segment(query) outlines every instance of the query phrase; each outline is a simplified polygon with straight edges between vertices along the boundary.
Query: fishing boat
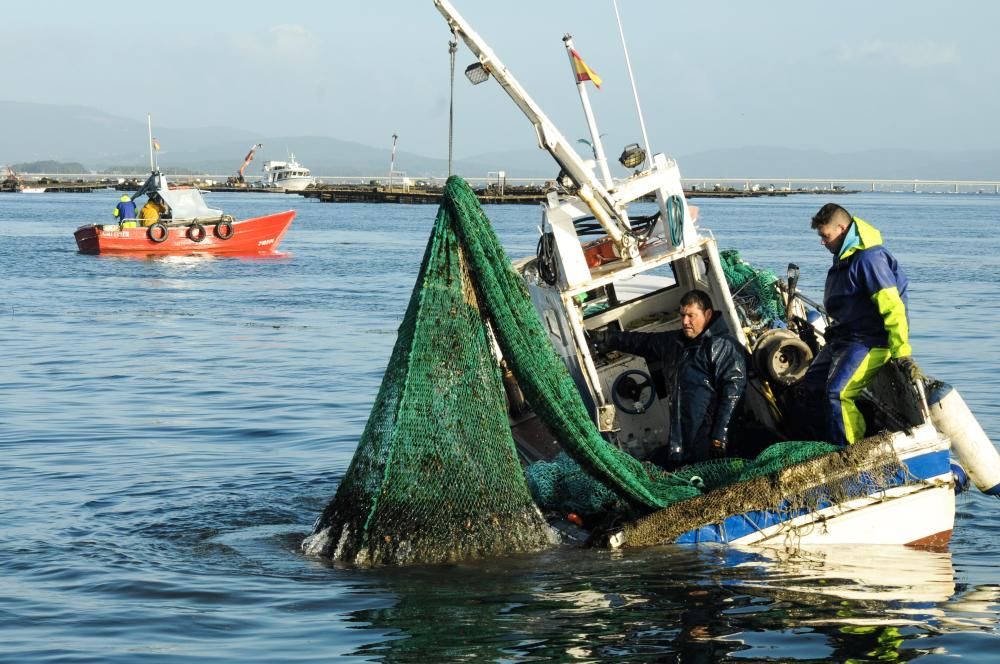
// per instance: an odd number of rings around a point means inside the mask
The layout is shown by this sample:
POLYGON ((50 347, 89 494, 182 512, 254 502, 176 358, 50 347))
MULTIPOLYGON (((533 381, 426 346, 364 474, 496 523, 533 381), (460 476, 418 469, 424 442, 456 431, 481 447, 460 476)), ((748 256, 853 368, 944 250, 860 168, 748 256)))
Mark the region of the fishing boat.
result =
POLYGON ((779 547, 886 544, 934 548, 946 547, 954 527, 956 495, 971 481, 985 494, 1000 495, 1000 455, 954 389, 887 363, 857 401, 867 427, 864 439, 842 447, 802 436, 798 385, 823 342, 828 319, 822 306, 797 289, 798 268, 790 264, 784 279, 749 266, 734 252, 722 252, 685 197, 677 163, 645 146, 627 145, 619 159, 630 175, 612 179, 584 85, 595 76, 582 62, 569 34, 563 38, 592 140, 593 160, 584 160, 486 43, 446 0, 433 0, 452 32, 452 53, 461 38, 477 59, 464 72, 473 84, 494 79, 531 123, 540 146, 553 156, 560 173, 544 202, 536 254, 510 262, 472 188, 458 176, 450 176, 389 364, 353 460, 302 549, 308 553, 355 565, 425 563, 539 550, 557 543, 621 548, 673 544, 779 547), (669 412, 658 383, 665 370, 638 355, 600 349, 588 340, 588 333, 608 329, 656 332, 681 329, 680 299, 693 288, 707 292, 728 333, 749 357, 748 385, 729 434, 741 428, 745 435, 728 456, 679 466, 654 455, 671 444, 669 412), (640 213, 635 202, 655 200, 655 211, 640 213))
MULTIPOLYGON (((642 460, 664 440, 668 414, 656 391, 655 369, 639 356, 613 352, 600 353, 587 343, 587 331, 616 329, 652 332, 679 328, 679 298, 693 287, 708 292, 730 331, 752 357, 751 383, 747 390, 744 416, 779 433, 797 406, 792 389, 822 344, 827 319, 822 306, 797 290, 798 269, 791 263, 785 279, 741 292, 728 282, 727 263, 710 231, 699 226, 698 210, 685 199, 677 162, 634 144, 625 148, 620 161, 632 174, 622 179, 611 178, 583 83, 591 72, 580 60, 569 34, 564 39, 591 135, 595 161, 584 161, 486 43, 446 0, 433 0, 455 36, 460 37, 479 60, 465 71, 472 82, 494 78, 533 126, 541 148, 550 152, 560 170, 561 195, 551 194, 544 204, 538 254, 515 262, 551 343, 591 410, 593 422, 608 442, 642 460), (761 298, 770 296, 785 304, 783 320, 768 319, 757 310, 761 298), (630 213, 629 205, 652 194, 658 207, 653 215, 630 213)), ((771 495, 755 506, 736 490, 730 505, 710 493, 690 499, 681 511, 671 506, 604 533, 604 542, 612 547, 665 543, 780 544, 792 537, 799 544, 947 544, 954 526, 955 496, 971 479, 982 492, 1000 495, 1000 455, 954 389, 938 381, 911 380, 889 364, 861 397, 871 439, 816 461, 816 473, 804 485, 792 466, 769 478, 770 487, 786 487, 787 497, 771 495), (852 466, 862 469, 852 487, 834 496, 829 482, 852 466), (680 518, 698 506, 704 502, 701 524, 680 518), (883 463, 879 479, 873 469, 883 463)), ((526 462, 551 459, 560 451, 532 405, 523 404, 510 421, 519 452, 526 462)))
POLYGON ((257 254, 275 252, 296 215, 294 210, 238 220, 218 209, 208 207, 199 189, 191 187, 176 187, 168 183, 167 176, 155 169, 144 184, 130 197, 135 200, 143 196, 159 196, 167 211, 157 222, 147 227, 140 226, 136 220, 123 220, 114 224, 89 224, 79 227, 74 234, 79 252, 85 254, 130 254, 151 255, 186 254, 257 254))
POLYGON ((314 182, 309 169, 301 165, 296 159, 294 154, 289 154, 289 161, 266 161, 263 167, 264 177, 262 184, 267 188, 275 188, 290 191, 303 191, 314 182))

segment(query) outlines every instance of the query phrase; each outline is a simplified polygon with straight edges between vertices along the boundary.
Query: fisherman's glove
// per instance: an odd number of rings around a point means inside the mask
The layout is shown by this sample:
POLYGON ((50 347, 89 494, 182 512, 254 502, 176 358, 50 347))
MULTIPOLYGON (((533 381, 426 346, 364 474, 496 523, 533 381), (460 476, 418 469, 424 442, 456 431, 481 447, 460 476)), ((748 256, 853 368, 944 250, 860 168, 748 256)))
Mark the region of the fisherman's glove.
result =
POLYGON ((727 445, 725 440, 714 439, 710 441, 710 455, 712 459, 718 459, 726 457, 727 445))
POLYGON ((601 356, 607 352, 607 334, 603 331, 597 331, 585 330, 585 336, 588 344, 594 353, 601 356))
POLYGON ((915 361, 911 356, 897 357, 892 360, 895 365, 904 377, 912 381, 923 380, 923 375, 919 367, 915 361))

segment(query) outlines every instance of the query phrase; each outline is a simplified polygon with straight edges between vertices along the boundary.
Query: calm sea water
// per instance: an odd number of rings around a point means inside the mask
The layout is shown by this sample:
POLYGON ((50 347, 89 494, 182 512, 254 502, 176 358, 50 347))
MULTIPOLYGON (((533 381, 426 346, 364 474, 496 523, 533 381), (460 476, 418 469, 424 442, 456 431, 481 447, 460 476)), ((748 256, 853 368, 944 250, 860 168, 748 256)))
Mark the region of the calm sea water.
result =
MULTIPOLYGON (((369 413, 436 213, 432 207, 323 204, 289 195, 211 194, 210 201, 239 216, 295 207, 299 213, 277 257, 264 259, 171 258, 151 260, 77 255, 71 232, 80 224, 111 218, 115 193, 88 194, 0 195, 0 335, 0 660, 14 662, 327 661, 338 655, 362 661, 520 661, 627 658, 637 661, 843 661, 849 658, 979 662, 1000 660, 1000 502, 972 492, 961 497, 950 553, 933 553, 893 547, 831 548, 795 554, 673 547, 622 553, 556 550, 534 555, 450 566, 366 571, 338 569, 301 555, 297 547, 343 476, 369 413)), ((1000 196, 859 193, 839 201, 880 228, 911 276, 913 344, 924 370, 956 384, 992 439, 1000 441, 1000 298, 1000 196)), ((722 247, 738 247, 748 261, 781 272, 790 259, 802 266, 802 287, 818 295, 829 258, 808 226, 808 218, 826 199, 803 196, 730 201, 694 200, 722 247)), ((512 256, 533 252, 540 212, 532 206, 487 209, 512 256)))

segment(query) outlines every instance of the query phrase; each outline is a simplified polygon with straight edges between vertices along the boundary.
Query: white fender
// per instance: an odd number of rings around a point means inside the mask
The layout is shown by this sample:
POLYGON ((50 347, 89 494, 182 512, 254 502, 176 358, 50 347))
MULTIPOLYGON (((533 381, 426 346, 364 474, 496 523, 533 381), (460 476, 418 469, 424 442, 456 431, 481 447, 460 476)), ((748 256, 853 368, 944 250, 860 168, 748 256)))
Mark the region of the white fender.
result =
POLYGON ((951 440, 952 448, 967 471, 969 476, 980 491, 990 495, 1000 495, 1000 455, 956 389, 945 383, 937 381, 928 386, 927 397, 931 418, 935 428, 951 440))

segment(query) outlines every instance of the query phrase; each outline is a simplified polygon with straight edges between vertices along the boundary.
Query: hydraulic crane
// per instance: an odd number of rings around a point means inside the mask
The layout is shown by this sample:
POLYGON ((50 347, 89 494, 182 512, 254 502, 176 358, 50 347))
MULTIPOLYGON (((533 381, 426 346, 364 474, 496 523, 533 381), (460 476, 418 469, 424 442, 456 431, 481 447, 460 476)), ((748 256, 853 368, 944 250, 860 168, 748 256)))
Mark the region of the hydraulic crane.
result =
POLYGON ((242 187, 246 186, 246 181, 244 175, 244 171, 254 158, 256 151, 263 146, 259 143, 252 146, 247 154, 241 167, 240 168, 236 177, 230 177, 228 183, 232 186, 238 186, 242 187))

